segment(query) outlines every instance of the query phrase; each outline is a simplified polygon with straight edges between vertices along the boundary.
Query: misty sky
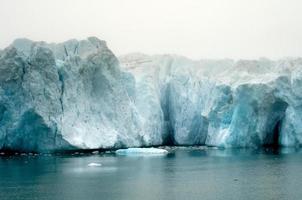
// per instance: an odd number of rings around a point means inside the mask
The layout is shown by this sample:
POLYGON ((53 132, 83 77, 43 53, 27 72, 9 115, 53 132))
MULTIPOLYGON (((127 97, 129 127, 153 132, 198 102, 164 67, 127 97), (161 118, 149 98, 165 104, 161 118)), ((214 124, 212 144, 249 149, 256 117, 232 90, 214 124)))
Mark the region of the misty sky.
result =
POLYGON ((83 39, 89 36, 95 36, 107 41, 108 46, 118 55, 133 52, 141 52, 150 54, 174 53, 193 58, 256 58, 265 56, 273 59, 290 56, 302 56, 302 0, 296 0, 0 0, 0 49, 8 46, 15 38, 26 37, 35 40, 44 40, 48 42, 60 42, 72 38, 83 39))

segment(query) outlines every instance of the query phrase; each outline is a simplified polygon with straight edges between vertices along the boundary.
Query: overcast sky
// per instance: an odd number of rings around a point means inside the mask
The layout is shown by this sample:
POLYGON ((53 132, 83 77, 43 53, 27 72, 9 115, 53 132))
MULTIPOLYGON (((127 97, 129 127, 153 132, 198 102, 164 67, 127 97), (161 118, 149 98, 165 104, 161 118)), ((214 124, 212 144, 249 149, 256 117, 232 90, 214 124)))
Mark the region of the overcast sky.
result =
POLYGON ((193 58, 249 58, 268 57, 273 59, 290 56, 302 56, 302 0, 297 0, 0 0, 0 48, 4 48, 12 42, 15 38, 24 37, 34 40, 44 40, 48 42, 60 42, 72 38, 83 39, 89 36, 95 36, 107 41, 108 46, 118 55, 134 52, 141 52, 150 54, 174 53, 193 58))

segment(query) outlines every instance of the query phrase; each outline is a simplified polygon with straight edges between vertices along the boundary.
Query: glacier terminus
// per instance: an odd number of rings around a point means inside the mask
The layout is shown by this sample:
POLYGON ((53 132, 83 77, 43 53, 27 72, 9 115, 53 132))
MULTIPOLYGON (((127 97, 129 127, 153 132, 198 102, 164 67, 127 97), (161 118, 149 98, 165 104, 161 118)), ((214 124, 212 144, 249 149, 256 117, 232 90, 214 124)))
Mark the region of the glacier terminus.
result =
POLYGON ((0 51, 0 149, 22 151, 48 151, 76 149, 121 148, 166 145, 204 145, 226 147, 293 146, 299 146, 302 142, 302 58, 287 58, 279 60, 271 60, 264 58, 256 60, 192 60, 178 55, 146 55, 137 53, 116 57, 107 46, 106 42, 94 37, 90 37, 85 40, 71 40, 61 43, 36 42, 26 39, 17 39, 8 47, 0 51))

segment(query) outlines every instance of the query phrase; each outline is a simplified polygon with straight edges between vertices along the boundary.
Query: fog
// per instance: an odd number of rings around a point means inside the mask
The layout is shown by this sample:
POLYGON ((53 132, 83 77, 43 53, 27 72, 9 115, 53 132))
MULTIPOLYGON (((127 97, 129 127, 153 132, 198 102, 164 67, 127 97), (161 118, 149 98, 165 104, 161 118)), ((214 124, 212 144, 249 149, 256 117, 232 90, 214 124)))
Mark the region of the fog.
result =
POLYGON ((108 46, 118 55, 134 52, 141 52, 149 54, 158 54, 169 53, 183 55, 194 59, 203 58, 240 58, 251 59, 261 57, 276 59, 283 57, 291 57, 302 56, 302 1, 298 0, 175 0, 0 0, 0 49, 8 46, 14 39, 24 37, 34 40, 43 40, 49 42, 61 42, 72 38, 83 39, 89 36, 95 36, 107 41, 108 46))

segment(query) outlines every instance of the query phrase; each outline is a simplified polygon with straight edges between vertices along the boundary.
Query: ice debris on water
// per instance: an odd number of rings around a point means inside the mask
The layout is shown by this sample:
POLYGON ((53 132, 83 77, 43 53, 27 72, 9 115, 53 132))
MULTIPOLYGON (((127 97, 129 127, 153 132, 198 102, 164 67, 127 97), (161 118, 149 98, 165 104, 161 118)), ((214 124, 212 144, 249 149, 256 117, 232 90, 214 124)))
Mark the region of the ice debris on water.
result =
POLYGON ((122 149, 116 150, 116 154, 119 155, 163 155, 168 154, 168 151, 164 149, 154 148, 130 148, 126 149, 122 149))
POLYGON ((101 163, 97 163, 91 162, 93 163, 90 163, 86 166, 91 167, 99 167, 103 165, 101 163))

